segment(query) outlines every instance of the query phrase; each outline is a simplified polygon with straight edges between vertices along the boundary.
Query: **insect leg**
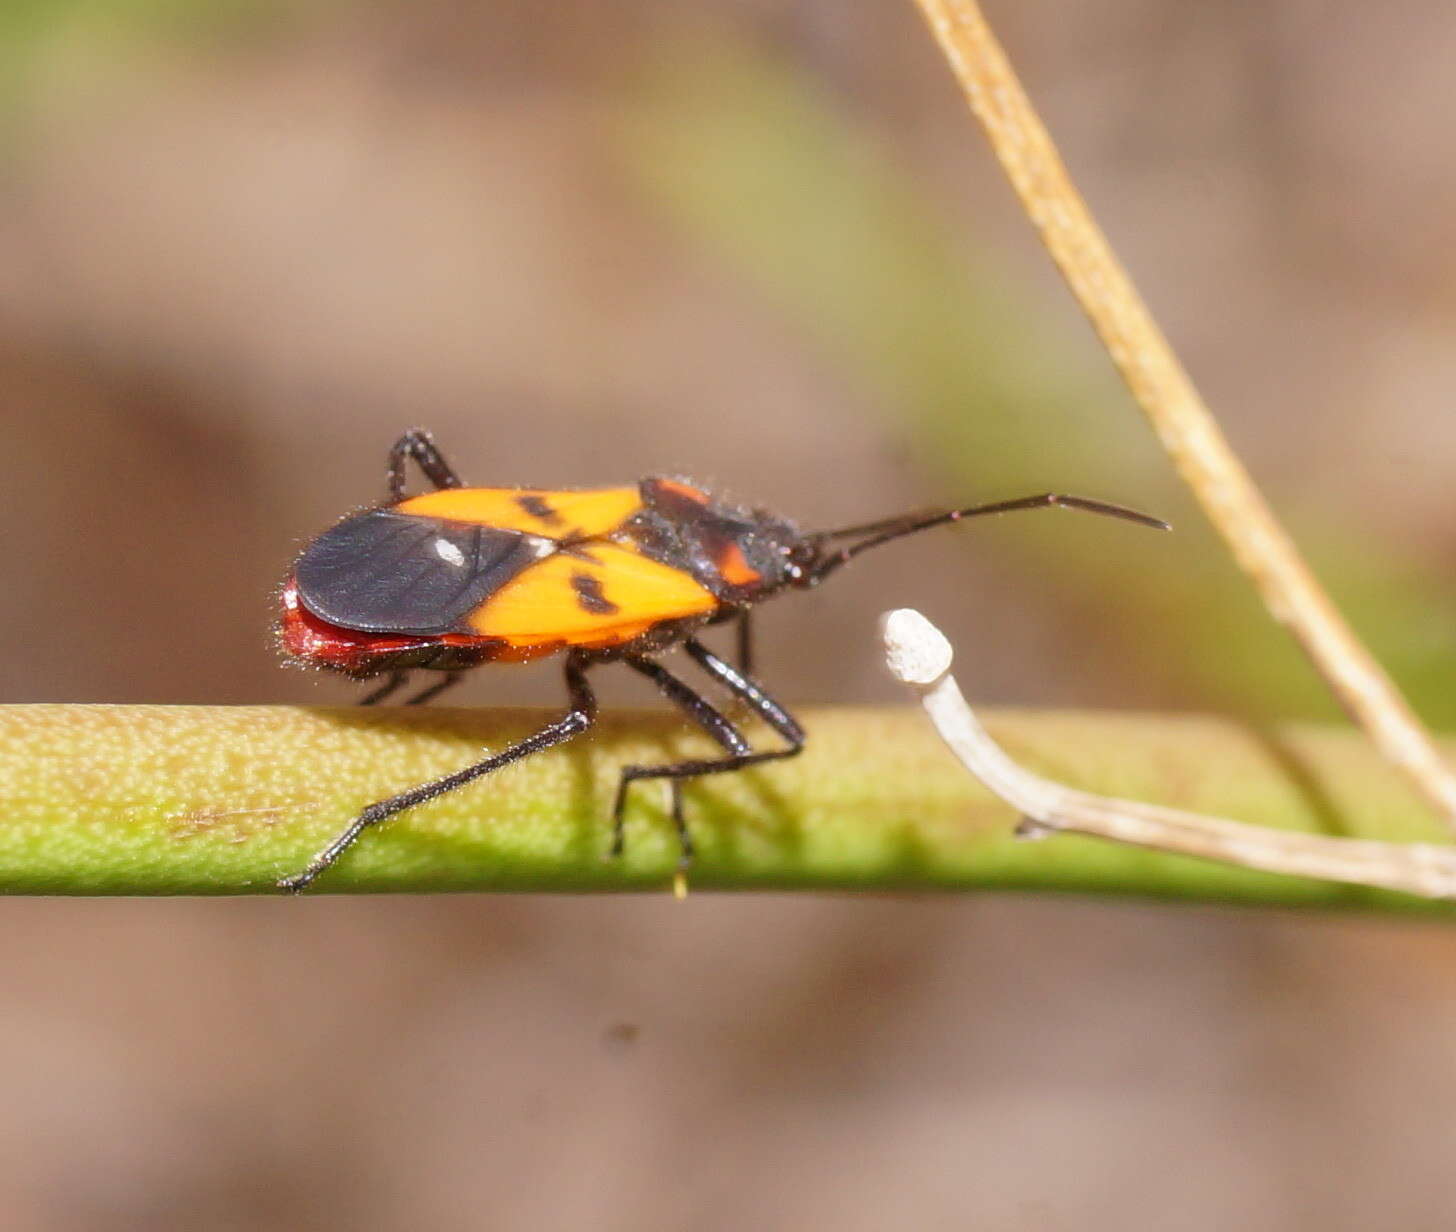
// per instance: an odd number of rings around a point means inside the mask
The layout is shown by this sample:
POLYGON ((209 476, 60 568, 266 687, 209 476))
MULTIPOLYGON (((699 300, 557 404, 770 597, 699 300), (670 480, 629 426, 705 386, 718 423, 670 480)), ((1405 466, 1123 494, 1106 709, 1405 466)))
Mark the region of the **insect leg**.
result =
POLYGON ((465 768, 369 805, 299 873, 279 880, 278 888, 295 893, 304 889, 339 858, 369 826, 449 792, 515 761, 568 740, 589 728, 596 717, 596 700, 585 675, 589 660, 573 652, 565 663, 565 676, 571 707, 565 716, 530 736, 465 768))
POLYGON ((613 855, 620 854, 622 842, 622 812, 628 783, 637 779, 660 778, 671 779, 673 818, 678 829, 683 852, 680 868, 691 862, 692 850, 681 808, 681 780, 711 774, 728 772, 797 755, 805 745, 805 735, 800 725, 786 710, 743 673, 692 638, 684 643, 687 653, 716 680, 746 704, 787 742, 787 748, 754 752, 736 728, 708 702, 654 661, 630 657, 624 661, 655 680, 664 693, 720 743, 730 755, 719 759, 695 759, 667 765, 625 767, 614 807, 613 855))
POLYGON ((736 646, 739 671, 747 678, 753 675, 754 643, 751 619, 751 609, 745 608, 739 615, 736 626, 736 646))
POLYGON ((395 670, 390 672, 386 680, 359 699, 358 705, 375 705, 387 698, 403 686, 408 679, 409 673, 404 670, 395 670))
POLYGON ((413 706, 426 703, 452 687, 461 683, 464 677, 463 671, 453 670, 447 673, 439 680, 407 699, 404 704, 413 706))
POLYGON ((430 482, 438 489, 462 487, 462 481, 441 454, 430 433, 424 429, 415 428, 404 434, 391 448, 388 467, 389 500, 394 504, 405 498, 405 463, 412 458, 430 482))
POLYGON ((684 644, 685 651, 710 675, 735 696, 739 698, 788 743, 788 749, 754 755, 759 761, 791 756, 801 751, 805 743, 805 734, 801 726, 785 708, 765 692, 761 686, 718 656, 697 640, 689 637, 684 644))
MULTIPOLYGON (((663 694, 690 717, 733 757, 752 757, 750 745, 733 724, 710 703, 654 660, 641 656, 629 655, 622 661, 655 682, 663 694)), ((671 810, 681 849, 680 867, 685 868, 692 862, 692 842, 682 813, 680 780, 706 772, 702 767, 719 765, 717 760, 694 760, 664 765, 629 765, 622 769, 613 809, 613 835, 609 853, 613 857, 621 856, 624 845, 624 809, 630 783, 641 779, 664 778, 671 780, 671 810)))

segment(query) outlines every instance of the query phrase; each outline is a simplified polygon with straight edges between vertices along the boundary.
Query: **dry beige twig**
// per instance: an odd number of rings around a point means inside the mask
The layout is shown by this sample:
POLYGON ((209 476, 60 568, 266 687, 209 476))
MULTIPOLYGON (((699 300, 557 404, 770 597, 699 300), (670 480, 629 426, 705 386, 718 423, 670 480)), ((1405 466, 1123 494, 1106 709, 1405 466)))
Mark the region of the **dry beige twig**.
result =
POLYGON ((1074 187, 1055 148, 975 0, 917 0, 1032 222, 1175 464, 1276 619, 1291 631, 1343 704, 1388 760, 1400 768, 1456 831, 1456 776, 1440 757, 1432 739, 1392 681, 1356 637, 1310 571, 1232 450, 1074 187))
POLYGON ((891 674, 917 691, 921 702, 943 740, 977 779, 1031 821, 1020 830, 1027 837, 1070 831, 1144 847, 1280 873, 1396 890, 1428 898, 1456 898, 1456 849, 1428 844, 1402 844, 1295 833, 1081 791, 1039 777, 1014 762, 982 727, 949 671, 954 653, 946 637, 919 612, 899 608, 881 619, 891 674))

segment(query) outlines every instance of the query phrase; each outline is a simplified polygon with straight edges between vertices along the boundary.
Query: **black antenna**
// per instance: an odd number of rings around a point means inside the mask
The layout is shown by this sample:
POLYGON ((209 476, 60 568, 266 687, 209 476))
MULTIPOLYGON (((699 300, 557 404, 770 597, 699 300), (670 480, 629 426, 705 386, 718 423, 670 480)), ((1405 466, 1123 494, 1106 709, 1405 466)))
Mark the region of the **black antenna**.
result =
POLYGON ((974 517, 1047 507, 1062 507, 1117 518, 1155 529, 1170 530, 1170 525, 1162 520, 1126 507, 1090 498, 1054 493, 1034 495, 955 510, 921 511, 865 524, 809 535, 807 540, 817 544, 848 537, 869 536, 821 559, 811 570, 811 580, 817 581, 866 550, 898 538, 943 524, 974 517))

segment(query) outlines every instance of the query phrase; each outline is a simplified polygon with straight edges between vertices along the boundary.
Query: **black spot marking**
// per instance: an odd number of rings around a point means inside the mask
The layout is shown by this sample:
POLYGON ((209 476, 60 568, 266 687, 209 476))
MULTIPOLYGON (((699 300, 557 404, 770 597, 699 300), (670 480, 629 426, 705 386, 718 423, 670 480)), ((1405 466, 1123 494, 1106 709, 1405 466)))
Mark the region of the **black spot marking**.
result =
POLYGON ((582 609, 594 615, 609 615, 619 611, 618 606, 604 597, 599 579, 584 572, 578 571, 572 574, 571 583, 579 604, 582 609))
POLYGON ((549 503, 542 495, 531 493, 523 493, 516 496, 516 500, 522 509, 530 515, 548 524, 558 524, 562 523, 562 517, 549 503))

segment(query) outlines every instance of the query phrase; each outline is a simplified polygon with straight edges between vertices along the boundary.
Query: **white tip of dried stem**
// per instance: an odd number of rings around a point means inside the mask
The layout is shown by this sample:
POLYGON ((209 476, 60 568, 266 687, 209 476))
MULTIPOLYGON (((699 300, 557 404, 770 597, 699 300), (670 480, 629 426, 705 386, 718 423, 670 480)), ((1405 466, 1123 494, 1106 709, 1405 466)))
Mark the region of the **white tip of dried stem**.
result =
POLYGON ((890 673, 904 684, 921 687, 933 685, 949 671, 954 655, 948 639, 925 617, 913 609, 896 609, 882 615, 880 622, 890 673))

